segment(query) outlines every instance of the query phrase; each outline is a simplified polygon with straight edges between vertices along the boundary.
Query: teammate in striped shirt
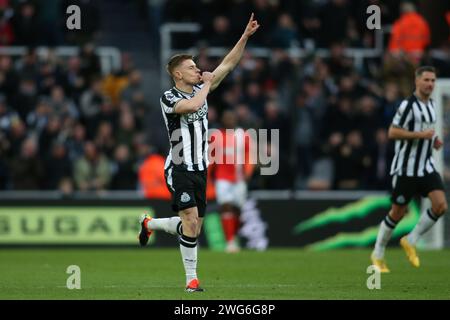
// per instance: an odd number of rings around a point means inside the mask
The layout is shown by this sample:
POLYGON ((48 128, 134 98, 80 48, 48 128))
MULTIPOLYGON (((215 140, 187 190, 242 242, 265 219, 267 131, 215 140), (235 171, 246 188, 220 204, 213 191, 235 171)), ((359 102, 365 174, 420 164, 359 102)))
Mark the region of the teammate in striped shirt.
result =
POLYGON ((422 215, 412 232, 401 238, 400 244, 404 250, 409 261, 414 267, 419 267, 420 263, 415 247, 420 236, 427 232, 446 211, 448 206, 446 200, 442 179, 436 168, 432 153, 434 149, 439 150, 443 144, 435 133, 436 115, 434 103, 430 97, 434 89, 436 77, 435 68, 428 66, 418 67, 415 73, 415 84, 416 88, 413 95, 401 103, 395 115, 389 131, 389 138, 395 140, 395 154, 391 165, 392 185, 393 189, 391 197, 392 207, 389 213, 381 223, 377 237, 375 248, 371 256, 372 263, 379 268, 381 272, 389 272, 384 257, 385 249, 394 229, 407 211, 408 204, 412 197, 419 195, 431 199, 431 207, 422 215))
POLYGON ((248 39, 260 27, 252 13, 243 35, 217 68, 212 73, 208 72, 200 73, 191 55, 181 54, 173 56, 168 62, 167 70, 174 82, 174 87, 163 94, 160 100, 162 112, 167 129, 171 148, 165 164, 165 174, 168 187, 172 194, 172 208, 180 216, 162 219, 153 219, 145 213, 141 220, 141 231, 138 239, 143 247, 147 244, 150 234, 155 230, 163 230, 169 233, 180 235, 180 249, 186 276, 186 292, 204 291, 199 285, 197 274, 197 242, 206 208, 206 184, 208 161, 208 122, 207 118, 208 106, 206 99, 208 94, 218 86, 228 73, 235 68, 242 56, 248 39))

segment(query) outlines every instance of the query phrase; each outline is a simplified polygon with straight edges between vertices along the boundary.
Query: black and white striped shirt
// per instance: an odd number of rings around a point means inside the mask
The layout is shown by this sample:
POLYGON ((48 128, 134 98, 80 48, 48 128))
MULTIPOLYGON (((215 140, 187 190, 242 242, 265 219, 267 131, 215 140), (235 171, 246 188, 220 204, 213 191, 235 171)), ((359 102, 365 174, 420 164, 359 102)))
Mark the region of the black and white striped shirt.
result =
MULTIPOLYGON (((421 139, 399 140, 395 140, 395 154, 392 162, 390 174, 393 175, 413 177, 421 177, 429 173, 436 171, 435 163, 432 154, 434 139, 421 139)), ((433 101, 431 99, 426 103, 422 102, 414 94, 406 100, 402 101, 393 119, 392 125, 410 131, 423 131, 429 129, 434 129, 436 124, 436 114, 433 101)))
POLYGON ((172 89, 165 91, 160 100, 162 111, 169 137, 170 145, 170 150, 165 163, 165 169, 174 166, 189 171, 202 171, 208 168, 208 143, 207 139, 208 125, 208 121, 207 117, 208 111, 208 105, 206 99, 203 106, 197 112, 186 114, 178 114, 174 112, 175 106, 181 99, 190 99, 194 97, 196 93, 200 91, 203 85, 194 85, 192 94, 181 91, 174 87, 172 89))

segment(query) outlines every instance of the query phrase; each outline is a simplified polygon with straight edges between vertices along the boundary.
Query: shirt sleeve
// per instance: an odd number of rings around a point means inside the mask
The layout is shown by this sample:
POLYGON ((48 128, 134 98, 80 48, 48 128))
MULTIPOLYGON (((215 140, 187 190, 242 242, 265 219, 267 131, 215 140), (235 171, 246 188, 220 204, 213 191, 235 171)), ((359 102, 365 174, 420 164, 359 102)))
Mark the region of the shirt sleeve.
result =
POLYGON ((411 106, 408 106, 408 101, 406 100, 402 102, 397 110, 397 111, 392 122, 392 126, 402 128, 408 130, 409 128, 409 123, 411 122, 412 118, 412 114, 413 112, 411 106))
POLYGON ((175 113, 175 107, 178 102, 183 99, 183 98, 175 96, 172 92, 167 92, 162 95, 160 102, 162 108, 165 113, 170 114, 175 113))

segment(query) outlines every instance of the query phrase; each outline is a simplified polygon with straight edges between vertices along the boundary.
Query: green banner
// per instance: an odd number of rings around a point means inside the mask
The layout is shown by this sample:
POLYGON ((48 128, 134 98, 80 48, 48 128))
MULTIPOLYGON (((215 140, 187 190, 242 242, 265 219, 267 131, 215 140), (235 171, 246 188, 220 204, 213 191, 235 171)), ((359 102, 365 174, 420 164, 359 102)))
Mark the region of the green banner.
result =
POLYGON ((214 251, 224 251, 226 247, 226 242, 225 237, 222 226, 221 218, 219 213, 215 212, 209 212, 205 217, 203 222, 205 233, 208 243, 209 248, 214 251))
MULTIPOLYGON (((0 207, 0 244, 136 244, 140 227, 138 222, 139 216, 145 211, 149 208, 129 207, 33 207, 0 207)), ((155 242, 155 235, 151 235, 149 243, 155 242)))
MULTIPOLYGON (((301 222, 295 226, 293 231, 296 235, 301 234, 306 231, 325 227, 333 223, 338 223, 342 224, 352 222, 358 219, 362 219, 376 212, 376 210, 382 209, 388 212, 391 206, 390 196, 384 196, 382 197, 366 197, 362 199, 348 204, 339 208, 332 207, 322 212, 317 213, 311 218, 301 222)), ((375 242, 377 237, 379 226, 379 222, 374 226, 368 227, 361 231, 357 232, 340 232, 335 235, 307 245, 306 248, 312 250, 324 250, 342 248, 349 246, 372 246, 375 242)), ((394 231, 393 236, 398 237, 410 232, 414 227, 418 221, 420 216, 420 210, 415 201, 411 201, 408 206, 409 212, 401 221, 394 231)))

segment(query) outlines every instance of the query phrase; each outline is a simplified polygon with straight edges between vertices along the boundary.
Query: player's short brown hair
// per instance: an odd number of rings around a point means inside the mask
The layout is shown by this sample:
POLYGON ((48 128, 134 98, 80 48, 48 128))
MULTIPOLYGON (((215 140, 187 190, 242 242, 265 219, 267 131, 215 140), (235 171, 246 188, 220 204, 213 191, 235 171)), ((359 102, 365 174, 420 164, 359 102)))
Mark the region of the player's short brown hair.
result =
POLYGON ((418 67, 415 71, 415 74, 416 78, 421 76, 424 72, 431 72, 435 74, 436 74, 436 69, 432 66, 420 66, 422 67, 418 67))
POLYGON ((169 75, 173 77, 173 73, 174 69, 180 65, 183 61, 188 60, 193 60, 193 56, 188 54, 176 54, 170 58, 166 66, 166 69, 169 74, 169 75))

